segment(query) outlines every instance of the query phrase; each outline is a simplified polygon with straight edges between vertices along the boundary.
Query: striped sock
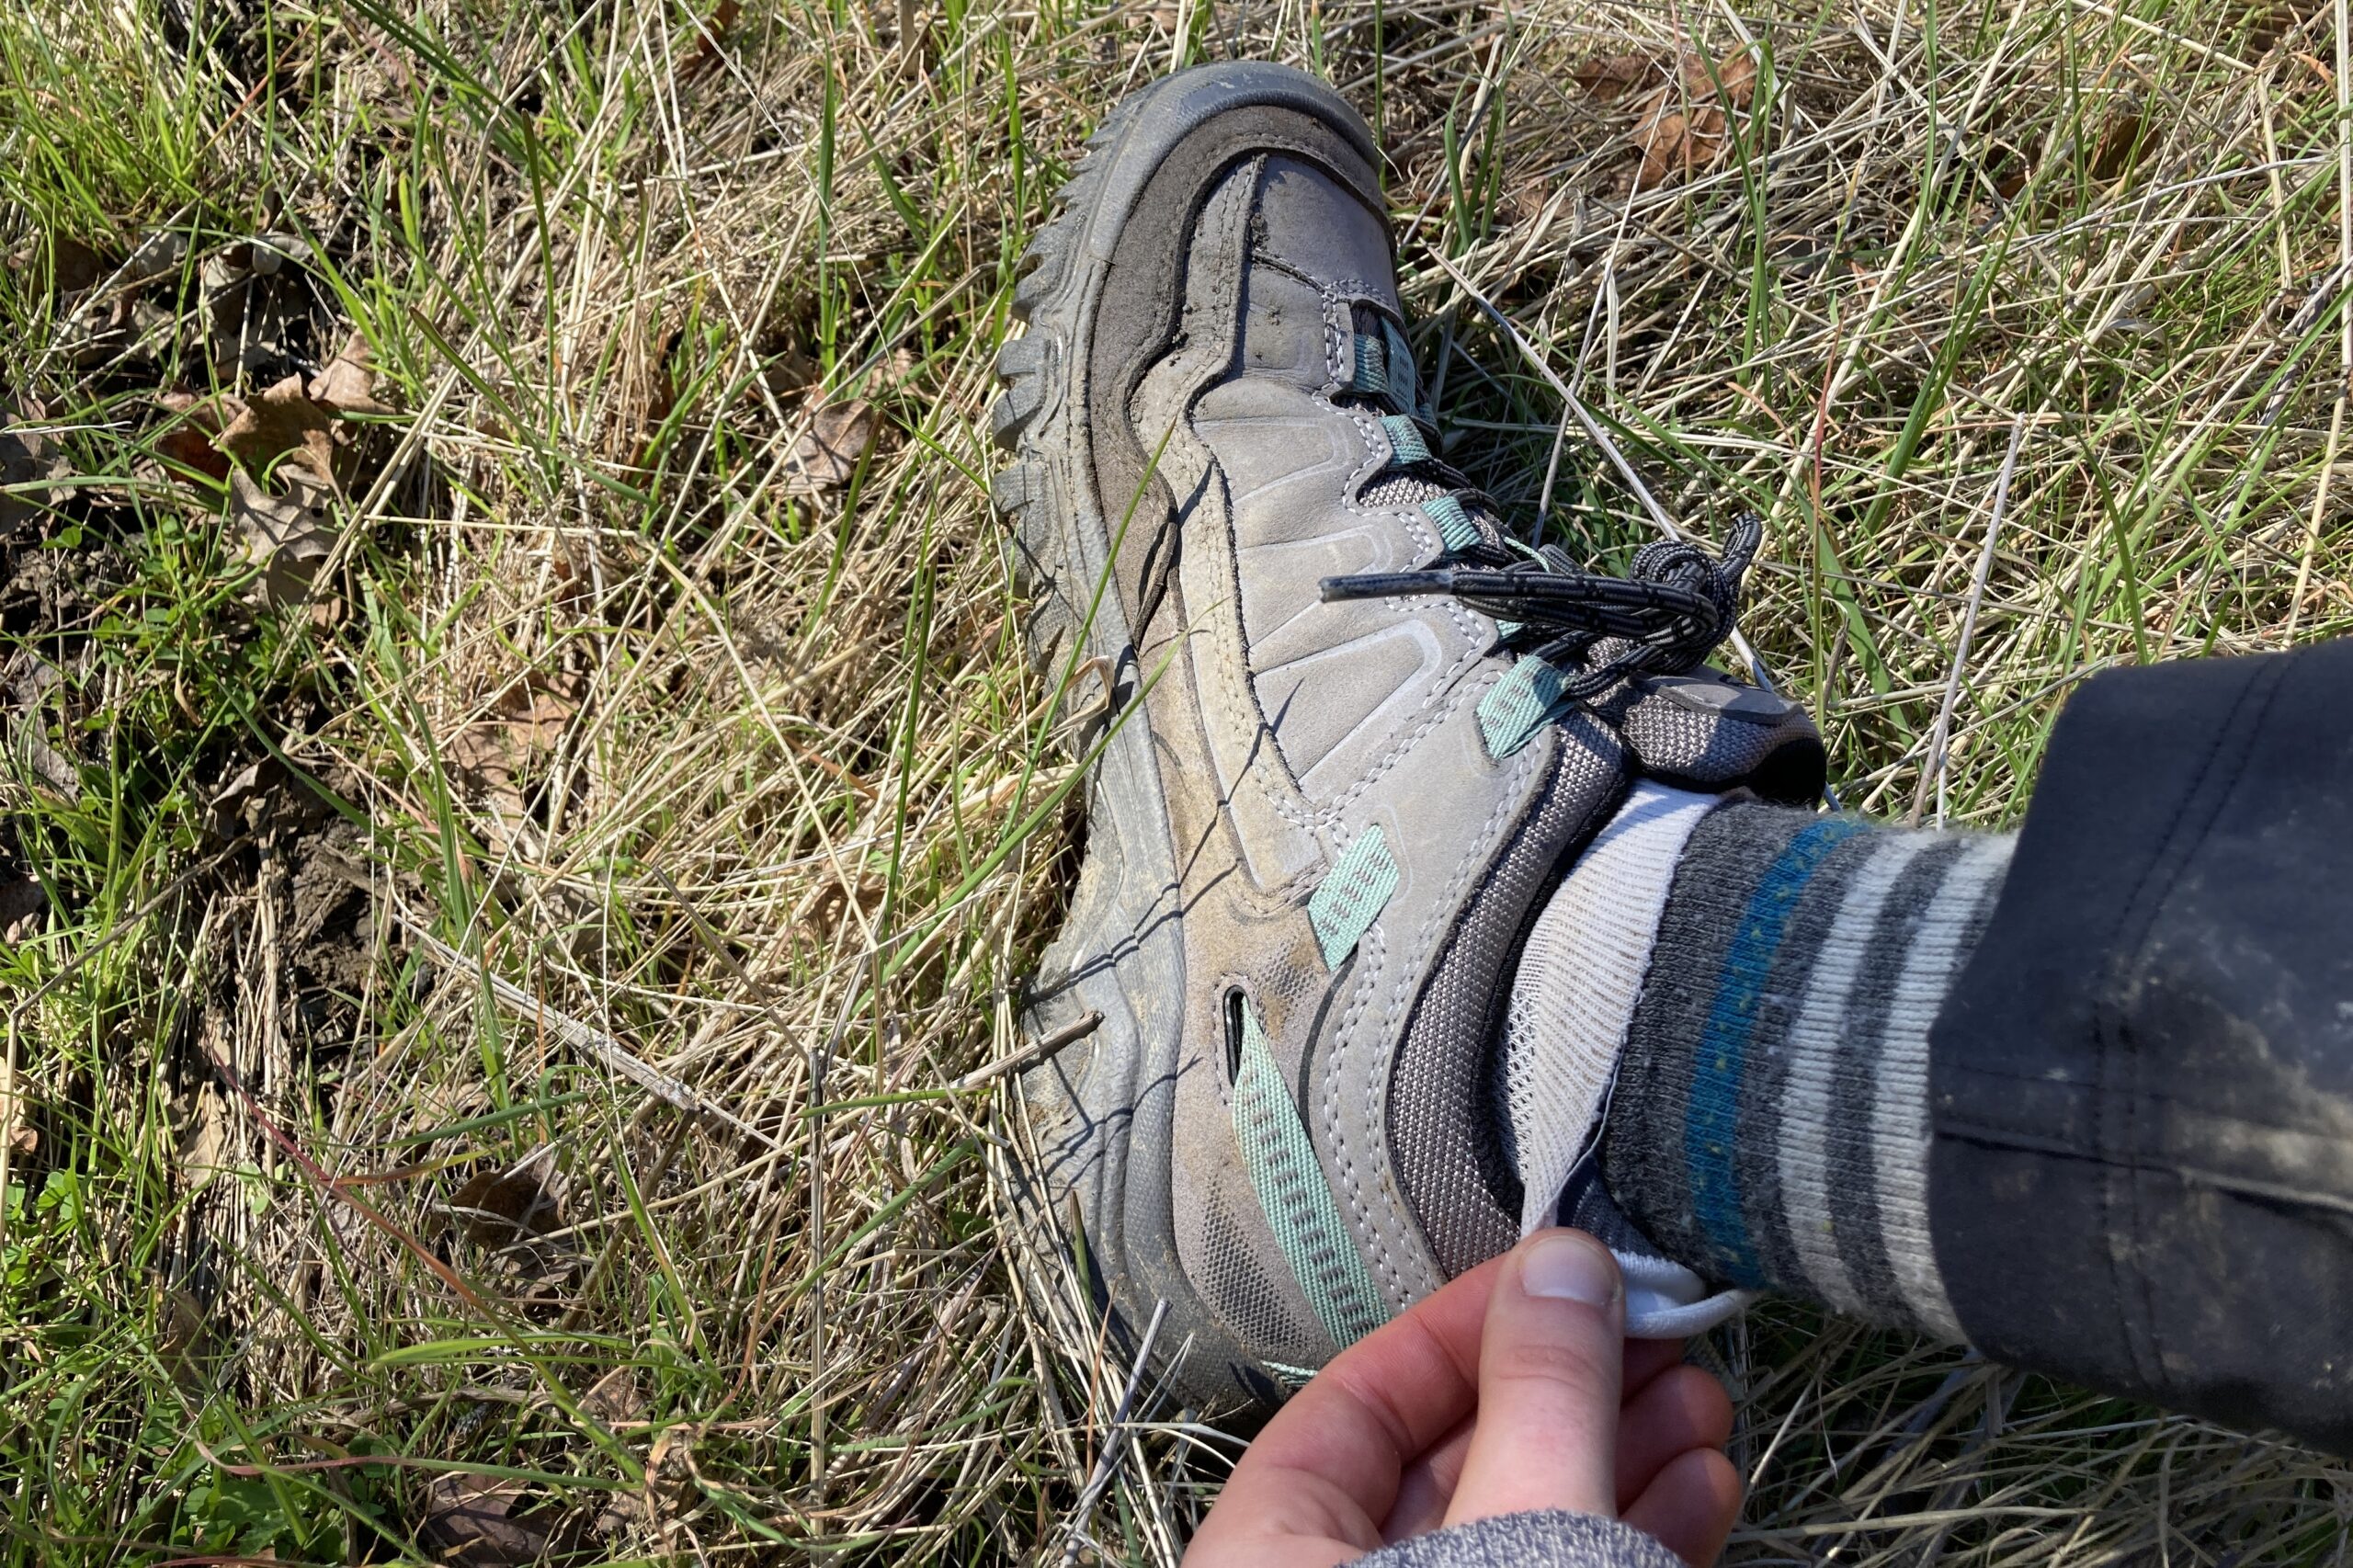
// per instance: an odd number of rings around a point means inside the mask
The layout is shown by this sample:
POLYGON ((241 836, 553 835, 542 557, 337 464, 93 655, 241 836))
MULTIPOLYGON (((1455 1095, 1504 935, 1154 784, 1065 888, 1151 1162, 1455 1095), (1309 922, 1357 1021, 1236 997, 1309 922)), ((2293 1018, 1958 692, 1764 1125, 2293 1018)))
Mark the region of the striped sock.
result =
POLYGON ((1931 1245, 1927 1219, 1927 1032, 1952 979, 1976 943, 2008 862, 2011 836, 1879 829, 1856 819, 1740 801, 1710 812, 1683 845, 1627 1036, 1606 1119, 1600 1169, 1609 1195, 1667 1256, 1714 1280, 1806 1296, 1848 1314, 1960 1340, 1931 1245))

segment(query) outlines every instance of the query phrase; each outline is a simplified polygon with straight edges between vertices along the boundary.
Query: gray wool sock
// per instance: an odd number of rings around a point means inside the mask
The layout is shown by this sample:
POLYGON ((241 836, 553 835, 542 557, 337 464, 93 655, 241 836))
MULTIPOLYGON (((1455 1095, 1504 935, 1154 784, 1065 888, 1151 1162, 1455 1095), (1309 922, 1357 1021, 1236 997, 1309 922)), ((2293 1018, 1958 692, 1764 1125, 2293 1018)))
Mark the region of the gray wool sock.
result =
POLYGON ((1935 1259, 1927 1223, 1927 1032, 1949 987, 1978 939, 2009 860, 2013 836, 1886 829, 1854 818, 1740 801, 1711 812, 1690 834, 1677 865, 1607 1111, 1599 1168, 1609 1195, 1665 1255, 1712 1280, 1806 1296, 1853 1316, 1961 1339, 1935 1259))

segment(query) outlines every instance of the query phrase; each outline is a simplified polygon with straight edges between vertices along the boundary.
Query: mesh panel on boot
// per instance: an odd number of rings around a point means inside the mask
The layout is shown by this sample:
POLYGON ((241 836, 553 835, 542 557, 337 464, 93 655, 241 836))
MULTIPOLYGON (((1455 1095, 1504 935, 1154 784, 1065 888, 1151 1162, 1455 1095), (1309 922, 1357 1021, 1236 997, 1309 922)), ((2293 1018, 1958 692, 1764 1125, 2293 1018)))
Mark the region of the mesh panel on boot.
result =
POLYGON ((1205 1245, 1209 1271, 1199 1281, 1213 1308, 1250 1344, 1287 1343, 1296 1335, 1276 1297, 1275 1288, 1252 1254, 1238 1221, 1222 1204, 1210 1210, 1205 1216, 1205 1245))
POLYGON ((1375 480, 1365 486, 1359 497, 1362 506, 1381 508, 1418 506, 1421 502, 1451 493, 1446 486, 1407 474, 1391 474, 1375 480))
POLYGON ((1244 1343, 1277 1360, 1321 1364, 1334 1350, 1273 1243, 1246 1179, 1231 1168, 1220 1172, 1192 1205, 1180 1201, 1176 1215, 1180 1261, 1208 1307, 1227 1324, 1244 1343))
MULTIPOLYGON (((1786 716, 1771 722, 1694 708, 1656 690, 1644 691, 1639 685, 1602 704, 1603 716, 1612 719, 1646 773, 1705 789, 1721 789, 1749 782, 1768 799, 1811 800, 1818 788, 1819 738, 1808 716, 1795 704, 1786 704, 1786 716)), ((1748 700, 1772 701, 1754 693, 1748 700)))

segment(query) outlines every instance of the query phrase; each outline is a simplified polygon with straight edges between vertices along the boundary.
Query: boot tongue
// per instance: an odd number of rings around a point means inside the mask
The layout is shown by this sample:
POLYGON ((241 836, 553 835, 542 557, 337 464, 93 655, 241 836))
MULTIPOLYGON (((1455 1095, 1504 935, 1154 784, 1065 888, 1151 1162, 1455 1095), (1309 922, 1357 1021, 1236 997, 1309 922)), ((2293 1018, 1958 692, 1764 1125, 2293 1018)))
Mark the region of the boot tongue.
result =
MULTIPOLYGON (((1269 154, 1235 175, 1256 181, 1245 270, 1242 369, 1248 375, 1279 381, 1313 392, 1330 386, 1358 387, 1369 362, 1376 378, 1401 339, 1381 312, 1396 312, 1397 301, 1385 229, 1380 216, 1330 176, 1295 158, 1269 154)), ((1409 360, 1403 375, 1413 377, 1409 360)))
POLYGON ((1266 157, 1259 180, 1254 253, 1309 277, 1341 293, 1374 300, 1394 313, 1399 309, 1386 232, 1381 217, 1329 176, 1295 158, 1279 154, 1266 157))

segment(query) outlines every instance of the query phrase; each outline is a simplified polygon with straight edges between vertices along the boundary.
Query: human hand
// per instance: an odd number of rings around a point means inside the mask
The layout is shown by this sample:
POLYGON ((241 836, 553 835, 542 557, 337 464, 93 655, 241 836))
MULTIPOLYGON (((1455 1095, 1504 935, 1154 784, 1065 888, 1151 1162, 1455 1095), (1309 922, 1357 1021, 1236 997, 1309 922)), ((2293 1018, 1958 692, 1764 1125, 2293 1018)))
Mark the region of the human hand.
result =
POLYGON ((1187 1568, 1327 1568, 1398 1540, 1477 1518, 1543 1508, 1624 1518, 1696 1565, 1713 1562, 1738 1513, 1742 1483, 1722 1449, 1731 1429, 1731 1402, 1713 1377, 1682 1363, 1678 1342, 1623 1340, 1623 1293, 1614 1258, 1583 1233, 1552 1229, 1459 1278, 1337 1357, 1282 1408, 1245 1452, 1187 1553, 1187 1568))

